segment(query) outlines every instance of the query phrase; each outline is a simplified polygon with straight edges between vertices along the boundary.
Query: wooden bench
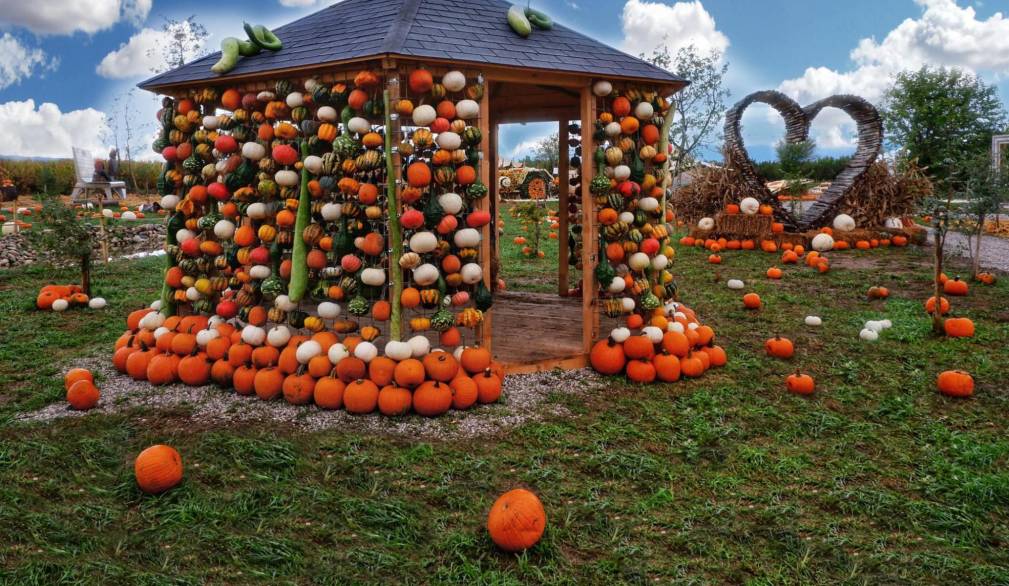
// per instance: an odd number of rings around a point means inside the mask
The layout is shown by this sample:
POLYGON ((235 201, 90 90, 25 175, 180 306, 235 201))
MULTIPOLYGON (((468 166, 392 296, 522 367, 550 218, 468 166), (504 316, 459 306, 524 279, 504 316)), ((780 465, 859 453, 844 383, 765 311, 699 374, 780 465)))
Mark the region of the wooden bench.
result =
POLYGON ((115 203, 114 193, 120 199, 127 199, 126 186, 125 181, 94 181, 94 158, 89 151, 73 147, 73 160, 75 169, 76 183, 71 195, 71 201, 76 202, 87 199, 87 191, 92 190, 98 190, 105 193, 105 203, 115 203))

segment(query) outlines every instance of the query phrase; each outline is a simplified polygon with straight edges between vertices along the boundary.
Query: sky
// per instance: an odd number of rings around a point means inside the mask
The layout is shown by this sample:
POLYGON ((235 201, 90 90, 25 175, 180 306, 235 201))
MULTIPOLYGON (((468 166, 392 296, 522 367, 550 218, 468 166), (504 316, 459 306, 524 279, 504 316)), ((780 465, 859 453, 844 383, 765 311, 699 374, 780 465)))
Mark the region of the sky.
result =
MULTIPOLYGON (((664 43, 673 51, 687 45, 720 52, 729 66, 725 83, 731 94, 726 107, 755 90, 779 89, 804 104, 838 93, 852 93, 878 104, 894 73, 928 64, 962 67, 997 85, 1003 100, 1009 102, 1009 17, 998 11, 1009 6, 1004 0, 577 0, 535 0, 532 5, 549 13, 556 21, 632 54, 649 54, 664 43)), ((128 122, 138 157, 154 157, 149 148, 158 102, 154 95, 133 88, 158 66, 157 51, 166 19, 182 20, 193 14, 209 33, 207 48, 215 50, 223 36, 241 36, 243 18, 275 27, 330 5, 333 0, 217 0, 213 3, 187 0, 0 0, 0 156, 69 157, 71 145, 102 152, 117 142, 123 148, 128 122)), ((755 104, 743 117, 743 136, 753 159, 773 159, 773 146, 784 130, 779 118, 766 107, 755 104)), ((821 155, 839 155, 854 152, 854 125, 840 111, 826 110, 816 119, 811 130, 821 155)), ((505 159, 523 157, 535 142, 555 130, 554 123, 503 126, 499 151, 505 159)), ((717 160, 718 143, 704 155, 717 160)))

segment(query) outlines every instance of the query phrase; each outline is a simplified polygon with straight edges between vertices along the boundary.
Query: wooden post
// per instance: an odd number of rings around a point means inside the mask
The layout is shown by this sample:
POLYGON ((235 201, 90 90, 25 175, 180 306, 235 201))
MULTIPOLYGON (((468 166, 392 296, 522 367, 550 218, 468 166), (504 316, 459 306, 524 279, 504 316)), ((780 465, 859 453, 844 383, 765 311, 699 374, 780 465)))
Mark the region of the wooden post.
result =
MULTIPOLYGON (((480 100, 480 109, 479 128, 484 141, 480 149, 480 157, 478 173, 481 181, 488 186, 488 194, 477 202, 477 208, 491 213, 492 221, 481 229, 480 264, 483 269, 484 285, 493 292, 492 267, 494 256, 492 252, 492 243, 499 238, 492 238, 492 230, 497 230, 496 211, 497 205, 492 206, 491 198, 495 196, 496 190, 492 184, 491 159, 490 155, 492 140, 490 128, 490 88, 485 86, 483 94, 480 100)), ((477 332, 481 346, 492 352, 492 331, 493 307, 485 312, 483 320, 477 332)), ((490 82, 484 81, 488 86, 490 82)))
MULTIPOLYGON (((392 289, 389 302, 391 307, 389 339, 393 341, 401 341, 402 335, 401 295, 403 288, 403 275, 399 263, 403 253, 402 232, 399 219, 400 215, 397 188, 399 158, 393 154, 394 134, 398 136, 399 126, 398 119, 394 122, 391 115, 391 92, 387 88, 383 94, 385 115, 386 187, 388 223, 391 250, 388 267, 392 283, 392 289)), ((393 70, 386 75, 399 75, 393 70)), ((398 82, 395 86, 398 96, 398 82)))
POLYGON ((558 137, 558 212, 559 226, 558 231, 558 295, 563 297, 567 295, 569 287, 569 263, 568 234, 569 230, 568 221, 568 211, 570 187, 569 182, 568 131, 568 120, 559 120, 558 137))
POLYGON ((597 231, 593 197, 590 187, 595 171, 593 167, 595 146, 593 138, 594 124, 596 117, 596 101, 589 85, 581 88, 580 108, 582 140, 581 202, 582 206, 582 300, 583 326, 582 331, 583 351, 587 355, 598 336, 599 326, 598 293, 595 281, 595 269, 598 253, 597 231))

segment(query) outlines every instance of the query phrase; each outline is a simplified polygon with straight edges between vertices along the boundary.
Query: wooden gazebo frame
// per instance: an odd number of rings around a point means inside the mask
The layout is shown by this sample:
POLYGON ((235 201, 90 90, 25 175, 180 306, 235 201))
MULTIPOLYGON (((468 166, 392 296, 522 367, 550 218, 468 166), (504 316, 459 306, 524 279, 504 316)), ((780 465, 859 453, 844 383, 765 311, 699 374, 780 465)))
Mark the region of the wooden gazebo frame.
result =
MULTIPOLYGON (((497 137, 499 125, 520 122, 557 122, 560 152, 560 209, 565 212, 569 203, 568 124, 579 120, 582 144, 580 201, 583 246, 581 253, 582 322, 580 351, 551 357, 547 359, 504 361, 507 372, 531 372, 556 368, 570 369, 586 366, 589 349, 599 336, 600 322, 598 292, 594 272, 598 259, 597 246, 587 244, 597 241, 596 208, 589 185, 596 172, 594 160, 596 124, 600 100, 593 92, 593 84, 599 80, 609 81, 618 92, 624 87, 648 87, 665 99, 688 83, 649 65, 655 75, 625 74, 612 70, 560 71, 546 68, 483 63, 478 60, 449 59, 381 52, 365 56, 287 67, 279 65, 246 72, 239 68, 229 75, 217 77, 203 73, 218 56, 213 55, 142 83, 140 88, 174 97, 184 97, 205 88, 233 87, 243 92, 255 92, 270 89, 276 79, 303 80, 313 78, 329 84, 350 80, 361 69, 381 71, 386 79, 405 80, 410 71, 422 65, 438 77, 451 70, 461 70, 468 78, 480 76, 484 81, 484 91, 480 101, 479 128, 484 136, 478 173, 481 180, 490 190, 490 196, 479 200, 478 207, 492 213, 493 221, 482 228, 479 258, 484 270, 485 285, 493 290, 491 265, 498 252, 500 238, 491 232, 498 227, 497 137), (170 75, 190 67, 195 73, 183 79, 170 75)), ((560 213, 559 294, 565 294, 569 279, 568 270, 567 213, 560 213)), ((494 351, 493 324, 495 309, 491 307, 477 333, 480 344, 494 351)), ((387 133, 401 137, 401 121, 394 117, 387 133)), ((387 85, 394 103, 402 83, 392 83, 387 85)), ((421 4, 421 0, 404 0, 404 11, 409 12, 411 5, 421 4)), ((395 176, 400 177, 400 157, 394 156, 395 176)), ((332 10, 361 0, 349 0, 325 10, 332 10)), ((496 9, 508 4, 485 0, 496 9)), ((286 26, 275 31, 284 40, 286 26)), ((644 62, 620 53, 622 58, 639 63, 644 62)), ((283 50, 275 54, 274 60, 283 56, 283 50)), ((663 136, 661 148, 666 149, 666 140, 663 136)), ((567 34, 580 35, 559 27, 567 34)), ((524 40, 513 34, 519 44, 524 40)))

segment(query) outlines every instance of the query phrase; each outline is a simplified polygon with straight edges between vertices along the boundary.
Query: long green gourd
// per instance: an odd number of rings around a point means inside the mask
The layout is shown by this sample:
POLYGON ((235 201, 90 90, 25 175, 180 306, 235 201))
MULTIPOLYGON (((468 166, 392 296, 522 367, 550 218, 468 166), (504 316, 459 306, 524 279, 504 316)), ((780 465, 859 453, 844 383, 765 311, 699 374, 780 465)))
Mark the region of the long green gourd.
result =
POLYGON ((403 288, 403 277, 402 272, 399 268, 399 261, 403 254, 402 235, 398 207, 398 199, 396 187, 397 180, 393 158, 392 138, 391 100, 389 90, 383 92, 386 131, 385 136, 386 168, 387 176, 386 180, 387 200, 391 254, 389 261, 389 268, 392 279, 392 285, 390 321, 390 341, 401 341, 401 296, 403 288))
MULTIPOLYGON (((310 223, 311 207, 311 201, 308 187, 309 179, 309 171, 303 166, 301 170, 301 179, 299 201, 295 225, 292 258, 291 277, 288 289, 288 295, 291 301, 296 303, 301 301, 306 293, 308 281, 308 274, 307 259, 308 247, 302 235, 310 223)), ((303 161, 308 155, 308 145, 307 140, 301 142, 301 156, 303 161)))

